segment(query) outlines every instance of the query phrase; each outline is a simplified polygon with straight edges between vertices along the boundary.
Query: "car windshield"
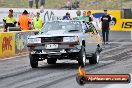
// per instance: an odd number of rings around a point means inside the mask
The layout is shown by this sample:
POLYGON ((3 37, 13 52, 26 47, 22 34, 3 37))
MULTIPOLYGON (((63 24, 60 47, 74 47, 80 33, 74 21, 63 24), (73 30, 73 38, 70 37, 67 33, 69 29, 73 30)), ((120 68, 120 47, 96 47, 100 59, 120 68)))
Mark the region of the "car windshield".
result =
POLYGON ((50 31, 64 30, 71 31, 69 30, 74 30, 81 31, 82 29, 82 27, 81 22, 77 21, 78 22, 74 21, 67 22, 63 22, 57 21, 59 22, 47 22, 44 26, 41 31, 41 33, 44 33, 50 31))

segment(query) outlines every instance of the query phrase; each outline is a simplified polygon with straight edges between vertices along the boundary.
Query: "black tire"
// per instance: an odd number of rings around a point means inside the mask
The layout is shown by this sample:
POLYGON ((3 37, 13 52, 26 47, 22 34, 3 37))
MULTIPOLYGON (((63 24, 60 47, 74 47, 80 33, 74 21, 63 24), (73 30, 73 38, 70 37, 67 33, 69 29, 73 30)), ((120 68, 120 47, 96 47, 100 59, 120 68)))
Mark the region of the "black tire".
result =
POLYGON ((38 68, 38 63, 37 56, 33 55, 30 54, 29 56, 30 60, 30 64, 32 68, 38 68))
POLYGON ((99 53, 97 52, 94 53, 96 54, 92 54, 94 55, 90 58, 89 59, 89 64, 98 64, 99 62, 99 53))
POLYGON ((50 64, 56 64, 57 59, 47 59, 47 63, 50 64))
POLYGON ((84 67, 85 67, 86 63, 86 55, 85 48, 86 47, 82 46, 80 51, 78 55, 78 62, 79 66, 84 67))

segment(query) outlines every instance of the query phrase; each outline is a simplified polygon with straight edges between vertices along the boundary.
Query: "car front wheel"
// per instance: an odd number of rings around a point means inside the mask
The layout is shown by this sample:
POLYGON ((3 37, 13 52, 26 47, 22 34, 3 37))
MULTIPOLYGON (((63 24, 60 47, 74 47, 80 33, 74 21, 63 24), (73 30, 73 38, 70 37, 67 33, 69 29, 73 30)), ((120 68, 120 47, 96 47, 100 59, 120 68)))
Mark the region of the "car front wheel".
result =
POLYGON ((85 67, 86 63, 86 55, 85 48, 86 47, 82 46, 80 51, 78 55, 78 62, 79 66, 84 67, 85 67))
POLYGON ((30 64, 32 68, 37 68, 38 67, 38 63, 37 56, 33 55, 30 54, 29 56, 30 60, 30 64))

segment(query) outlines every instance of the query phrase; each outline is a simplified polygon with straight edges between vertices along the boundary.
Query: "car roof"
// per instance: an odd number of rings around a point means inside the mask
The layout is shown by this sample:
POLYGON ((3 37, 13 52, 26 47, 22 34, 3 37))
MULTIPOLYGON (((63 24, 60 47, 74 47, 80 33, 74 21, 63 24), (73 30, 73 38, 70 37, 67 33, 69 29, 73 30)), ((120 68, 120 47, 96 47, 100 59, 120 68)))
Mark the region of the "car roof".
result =
MULTIPOLYGON (((47 21, 50 22, 81 22, 81 24, 85 22, 86 21, 80 20, 56 20, 52 21, 47 21)), ((89 23, 89 22, 88 21, 88 23, 89 23)))
POLYGON ((83 22, 80 20, 58 20, 54 21, 51 22, 72 22, 74 21, 75 22, 83 22))

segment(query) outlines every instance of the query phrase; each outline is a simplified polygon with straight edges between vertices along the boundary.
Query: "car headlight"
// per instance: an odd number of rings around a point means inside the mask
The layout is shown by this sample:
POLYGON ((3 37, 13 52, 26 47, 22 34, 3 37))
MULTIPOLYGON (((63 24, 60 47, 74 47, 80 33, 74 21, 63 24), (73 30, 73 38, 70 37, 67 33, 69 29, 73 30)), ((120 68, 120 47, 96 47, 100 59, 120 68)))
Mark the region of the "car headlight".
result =
POLYGON ((41 38, 29 38, 28 41, 28 43, 41 43, 41 38))
POLYGON ((79 42, 79 38, 77 37, 64 37, 63 40, 63 42, 79 42))

